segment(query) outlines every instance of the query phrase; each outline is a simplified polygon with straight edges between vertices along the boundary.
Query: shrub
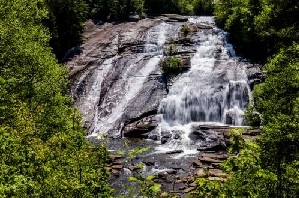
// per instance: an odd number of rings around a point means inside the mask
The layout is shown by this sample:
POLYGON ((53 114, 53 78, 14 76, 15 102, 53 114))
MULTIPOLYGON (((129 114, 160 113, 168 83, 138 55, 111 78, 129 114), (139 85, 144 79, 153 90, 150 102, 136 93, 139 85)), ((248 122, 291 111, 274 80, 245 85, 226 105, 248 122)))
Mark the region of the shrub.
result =
POLYGON ((181 28, 180 32, 181 30, 181 34, 182 32, 185 37, 189 34, 191 30, 190 26, 186 25, 185 25, 181 28))
POLYGON ((260 126, 261 122, 260 114, 259 113, 255 111, 254 107, 251 105, 249 105, 246 110, 245 113, 245 117, 246 121, 249 125, 253 127, 257 127, 260 126))
POLYGON ((173 56, 170 56, 165 58, 160 61, 159 66, 163 74, 176 74, 180 72, 181 70, 181 59, 177 57, 173 56))

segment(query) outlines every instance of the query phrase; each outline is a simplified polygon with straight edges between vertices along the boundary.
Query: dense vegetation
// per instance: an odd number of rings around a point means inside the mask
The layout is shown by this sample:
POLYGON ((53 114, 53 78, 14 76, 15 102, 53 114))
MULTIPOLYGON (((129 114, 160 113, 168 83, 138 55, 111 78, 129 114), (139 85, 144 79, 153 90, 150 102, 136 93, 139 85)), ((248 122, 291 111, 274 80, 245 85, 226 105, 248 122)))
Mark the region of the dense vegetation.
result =
POLYGON ((72 102, 65 92, 68 81, 66 80, 68 76, 66 69, 58 64, 48 45, 49 39, 48 31, 41 24, 48 14, 45 3, 40 0, 16 0, 12 1, 0 0, 0 112, 0 156, 1 160, 0 167, 1 171, 0 178, 0 197, 111 197, 111 190, 107 183, 108 173, 104 167, 107 156, 107 152, 105 146, 96 147, 88 144, 84 136, 79 114, 72 106, 72 102))
POLYGON ((213 7, 212 0, 74 0, 44 0, 46 6, 49 13, 47 17, 42 20, 43 25, 48 28, 51 37, 50 40, 50 45, 59 61, 63 61, 65 53, 70 49, 78 45, 82 42, 83 24, 89 17, 95 20, 114 21, 128 20, 130 15, 138 15, 141 17, 147 14, 151 15, 155 15, 163 13, 194 14, 207 15, 211 15, 213 11, 213 7))
POLYGON ((299 77, 298 73, 299 65, 298 22, 299 2, 290 0, 279 1, 267 0, 219 0, 215 7, 216 21, 231 33, 233 41, 237 44, 238 50, 252 58, 266 63, 263 69, 267 76, 265 82, 255 87, 254 94, 254 104, 249 109, 247 117, 252 125, 262 123, 261 136, 255 141, 241 139, 241 131, 233 131, 232 136, 233 147, 229 151, 240 154, 235 157, 230 157, 221 167, 230 175, 224 183, 216 181, 209 181, 204 178, 199 179, 200 186, 196 191, 194 195, 198 197, 292 197, 299 197, 299 191, 299 116, 299 77))
POLYGON ((154 15, 164 13, 190 14, 188 15, 196 14, 200 14, 204 15, 207 14, 211 15, 213 11, 213 5, 211 0, 90 0, 89 3, 90 9, 93 17, 98 19, 109 20, 124 20, 128 19, 128 15, 137 14, 141 15, 145 13, 150 15, 154 15))
POLYGON ((215 14, 216 20, 220 26, 230 32, 233 43, 236 44, 237 50, 253 60, 264 62, 268 57, 278 52, 283 47, 291 46, 293 41, 298 41, 299 35, 298 31, 299 23, 297 19, 299 16, 298 8, 299 4, 298 1, 288 0, 283 1, 263 0, 246 0, 242 1, 238 0, 220 0, 215 5, 215 14))
POLYGON ((43 24, 49 29, 51 36, 50 45, 53 49, 53 51, 56 55, 59 60, 63 58, 65 53, 70 49, 80 44, 82 40, 83 26, 83 22, 85 22, 88 15, 88 4, 83 0, 45 0, 48 12, 48 17, 43 19, 43 24))
MULTIPOLYGON (((1 159, 0 190, 0 197, 112 197, 112 190, 108 185, 108 174, 105 168, 108 153, 104 144, 98 147, 90 144, 85 139, 80 116, 72 104, 72 100, 66 94, 68 75, 66 69, 58 64, 57 57, 60 61, 68 49, 82 42, 83 22, 89 17, 105 20, 126 20, 129 14, 154 14, 167 13, 194 14, 211 14, 214 6, 210 0, 46 0, 16 0, 12 1, 0 0, 0 155, 1 159)), ((267 76, 266 81, 254 89, 254 102, 247 114, 250 123, 263 126, 260 138, 254 141, 240 139, 241 132, 237 130, 231 131, 233 145, 229 151, 239 156, 231 157, 221 166, 230 175, 224 183, 217 181, 209 181, 205 178, 197 179, 200 185, 193 195, 199 197, 299 197, 299 74, 299 32, 299 2, 291 0, 278 1, 270 0, 217 0, 215 6, 216 22, 230 33, 232 42, 236 44, 237 50, 253 60, 265 63, 264 69, 267 76)), ((177 67, 180 61, 171 54, 162 64, 166 68, 177 67)), ((156 186, 149 178, 147 182, 137 180, 149 187, 144 193, 153 193, 156 186)))

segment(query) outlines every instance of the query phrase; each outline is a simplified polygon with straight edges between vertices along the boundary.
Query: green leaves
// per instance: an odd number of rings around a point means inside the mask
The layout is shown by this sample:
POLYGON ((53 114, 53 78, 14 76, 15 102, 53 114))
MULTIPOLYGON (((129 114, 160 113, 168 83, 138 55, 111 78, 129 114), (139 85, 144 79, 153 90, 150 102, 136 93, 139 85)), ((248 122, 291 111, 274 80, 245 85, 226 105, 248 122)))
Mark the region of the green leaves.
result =
POLYGON ((135 177, 131 176, 127 179, 129 179, 129 181, 135 181, 139 180, 135 177))
POLYGON ((157 194, 161 192, 161 184, 154 183, 150 188, 150 190, 154 193, 152 194, 157 194))
POLYGON ((159 66, 163 74, 169 75, 170 74, 176 74, 180 72, 182 70, 181 65, 181 59, 172 55, 171 55, 167 57, 166 57, 159 62, 159 66))
POLYGON ((53 49, 53 51, 59 60, 63 58, 67 51, 74 47, 75 47, 81 43, 83 38, 82 36, 84 27, 83 28, 83 23, 86 21, 88 13, 88 6, 85 0, 45 0, 49 13, 48 18, 43 20, 44 26, 48 28, 50 32, 51 37, 50 41, 50 45, 53 49))
POLYGON ((145 180, 147 181, 151 181, 156 177, 154 175, 150 175, 146 177, 145 180))
POLYGON ((72 107, 71 99, 65 94, 68 83, 66 69, 58 63, 48 46, 49 36, 40 22, 46 17, 47 12, 44 6, 44 1, 38 0, 27 1, 23 0, 7 1, 0 0, 0 37, 0 146, 1 169, 0 178, 0 197, 107 197, 111 197, 112 191, 108 184, 108 173, 105 168, 108 153, 104 145, 96 147, 87 143, 81 123, 81 118, 77 110, 72 107))

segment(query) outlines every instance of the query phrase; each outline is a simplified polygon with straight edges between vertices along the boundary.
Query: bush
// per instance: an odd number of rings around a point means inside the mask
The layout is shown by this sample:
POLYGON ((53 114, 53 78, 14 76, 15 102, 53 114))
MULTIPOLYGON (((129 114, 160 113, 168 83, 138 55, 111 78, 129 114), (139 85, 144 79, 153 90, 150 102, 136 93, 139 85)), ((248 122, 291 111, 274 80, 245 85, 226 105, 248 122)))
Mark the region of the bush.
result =
POLYGON ((186 37, 191 31, 191 29, 189 25, 185 25, 180 29, 182 30, 180 30, 182 34, 186 37))
POLYGON ((246 110, 245 113, 245 119, 248 124, 253 127, 259 127, 261 123, 260 113, 259 115, 259 113, 255 111, 254 107, 251 105, 249 105, 246 110))
POLYGON ((181 70, 181 59, 177 57, 173 56, 170 56, 165 58, 160 61, 159 66, 163 74, 176 74, 180 72, 181 70))

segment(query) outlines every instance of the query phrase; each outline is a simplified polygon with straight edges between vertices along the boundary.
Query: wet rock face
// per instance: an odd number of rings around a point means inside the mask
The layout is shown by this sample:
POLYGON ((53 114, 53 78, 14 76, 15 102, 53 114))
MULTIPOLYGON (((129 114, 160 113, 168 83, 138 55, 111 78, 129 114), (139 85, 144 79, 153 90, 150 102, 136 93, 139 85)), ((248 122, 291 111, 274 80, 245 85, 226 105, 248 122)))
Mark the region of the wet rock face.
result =
MULTIPOLYGON (((169 37, 173 39, 177 46, 178 50, 177 56, 181 57, 181 66, 184 72, 190 69, 190 59, 196 51, 196 45, 187 46, 178 42, 181 28, 188 21, 188 17, 176 15, 166 15, 157 19, 144 19, 134 23, 133 22, 113 25, 108 23, 96 25, 87 24, 85 33, 86 41, 80 48, 80 50, 73 50, 75 55, 67 64, 73 79, 73 84, 71 88, 71 94, 75 101, 75 105, 79 108, 83 115, 86 122, 85 127, 89 134, 100 134, 108 131, 110 136, 119 137, 123 135, 129 137, 147 137, 147 132, 151 131, 157 125, 157 121, 153 117, 145 118, 152 112, 157 112, 160 102, 167 94, 169 86, 171 86, 172 79, 166 78, 161 73, 158 64, 164 54, 163 51, 169 45, 174 44, 168 42, 169 37), (177 22, 165 22, 169 20, 173 20, 177 22)), ((189 35, 190 39, 196 32, 197 28, 195 25, 189 35)))
POLYGON ((85 126, 89 134, 95 133, 100 134, 106 132, 113 136, 120 134, 121 130, 128 136, 132 135, 134 131, 142 134, 154 128, 157 125, 149 122, 153 121, 153 117, 144 120, 141 116, 157 110, 160 100, 165 96, 166 92, 164 82, 159 71, 158 64, 162 55, 162 48, 169 34, 177 31, 170 31, 177 26, 171 26, 161 22, 159 19, 145 19, 135 23, 127 23, 115 25, 106 24, 102 25, 87 26, 88 30, 86 33, 87 41, 81 48, 80 54, 74 57, 67 65, 73 78, 73 84, 71 88, 71 94, 75 100, 75 105, 79 108, 83 115, 86 122, 85 126), (129 120, 140 118, 139 122, 133 123, 129 120))
POLYGON ((216 151, 214 152, 222 151, 226 151, 227 147, 225 138, 223 133, 220 132, 222 131, 218 131, 217 127, 206 128, 203 126, 199 126, 193 125, 191 131, 189 138, 191 134, 194 140, 195 138, 197 142, 197 150, 200 151, 216 151))
POLYGON ((128 124, 123 128, 122 132, 124 135, 124 137, 143 137, 147 138, 148 137, 148 133, 157 127, 159 121, 155 115, 150 115, 152 116, 144 117, 141 119, 132 123, 128 124))

